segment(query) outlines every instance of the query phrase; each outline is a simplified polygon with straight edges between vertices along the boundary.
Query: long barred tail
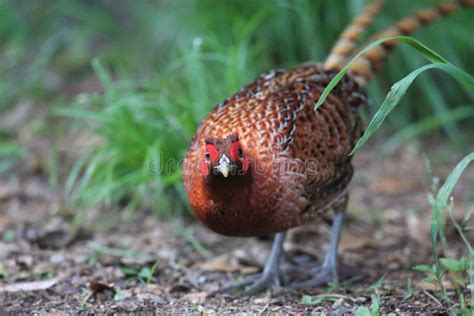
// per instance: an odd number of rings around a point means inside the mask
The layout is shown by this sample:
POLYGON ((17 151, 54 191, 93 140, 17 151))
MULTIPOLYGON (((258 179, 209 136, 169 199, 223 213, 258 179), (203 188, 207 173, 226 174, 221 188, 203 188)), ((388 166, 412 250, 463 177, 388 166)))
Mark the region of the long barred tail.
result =
POLYGON ((382 6, 382 0, 374 0, 369 4, 368 4, 358 16, 353 19, 340 36, 339 39, 333 47, 324 64, 325 70, 341 69, 346 63, 348 57, 355 47, 357 41, 366 30, 382 6))
MULTIPOLYGON (((432 22, 439 18, 450 14, 460 8, 470 6, 474 6, 474 0, 457 0, 459 1, 441 4, 427 9, 421 10, 408 17, 397 22, 387 29, 377 34, 368 41, 367 44, 381 38, 412 34, 419 28, 432 22)), ((380 69, 384 62, 387 58, 398 41, 387 41, 369 50, 359 57, 352 65, 350 71, 353 78, 363 85, 369 81, 373 77, 375 72, 380 69)), ((356 51, 351 58, 353 58, 357 53, 356 51)))

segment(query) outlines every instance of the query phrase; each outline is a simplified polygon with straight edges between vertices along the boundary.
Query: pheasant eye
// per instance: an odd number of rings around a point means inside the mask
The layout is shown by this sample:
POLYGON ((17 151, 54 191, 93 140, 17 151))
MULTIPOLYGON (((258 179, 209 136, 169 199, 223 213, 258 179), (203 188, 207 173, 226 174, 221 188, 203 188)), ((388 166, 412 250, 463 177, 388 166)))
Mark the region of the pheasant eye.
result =
POLYGON ((236 141, 231 144, 230 153, 231 158, 235 161, 244 159, 243 158, 243 153, 241 148, 239 142, 236 141))
POLYGON ((210 162, 213 163, 217 160, 218 156, 218 152, 216 146, 213 144, 206 144, 205 159, 210 162))

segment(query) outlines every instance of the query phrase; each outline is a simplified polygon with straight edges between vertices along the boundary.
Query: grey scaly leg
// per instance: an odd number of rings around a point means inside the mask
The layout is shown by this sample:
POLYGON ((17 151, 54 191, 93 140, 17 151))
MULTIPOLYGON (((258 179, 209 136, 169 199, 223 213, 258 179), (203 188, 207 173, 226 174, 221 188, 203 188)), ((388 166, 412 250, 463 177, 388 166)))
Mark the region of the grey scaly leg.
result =
POLYGON ((244 295, 252 295, 274 287, 279 287, 281 282, 280 265, 280 259, 283 252, 283 245, 286 235, 286 231, 284 232, 276 233, 269 258, 267 260, 262 274, 249 277, 238 283, 222 289, 215 292, 223 292, 240 288, 250 285, 252 285, 241 294, 244 295))
POLYGON ((272 248, 271 253, 265 265, 264 270, 260 278, 251 286, 243 293, 246 295, 251 295, 272 287, 278 287, 281 285, 280 274, 280 259, 283 252, 283 244, 286 237, 286 230, 285 232, 276 233, 272 248))
POLYGON ((323 262, 321 266, 312 271, 313 276, 310 280, 292 284, 290 287, 297 289, 303 288, 316 287, 326 283, 338 283, 337 266, 337 249, 339 244, 343 220, 344 216, 344 212, 340 211, 336 211, 334 216, 332 228, 329 248, 324 258, 323 262))

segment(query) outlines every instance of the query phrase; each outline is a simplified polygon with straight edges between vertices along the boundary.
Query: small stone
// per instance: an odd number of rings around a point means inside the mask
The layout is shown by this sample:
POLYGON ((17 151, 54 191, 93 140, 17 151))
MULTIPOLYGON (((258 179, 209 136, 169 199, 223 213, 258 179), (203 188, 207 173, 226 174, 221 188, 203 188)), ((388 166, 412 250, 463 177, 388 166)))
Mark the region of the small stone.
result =
POLYGON ((54 264, 58 264, 64 261, 64 257, 60 254, 53 254, 50 258, 50 263, 54 264))
POLYGON ((19 265, 22 270, 28 270, 32 267, 33 261, 33 257, 30 255, 21 255, 23 256, 19 256, 16 260, 17 264, 19 265))

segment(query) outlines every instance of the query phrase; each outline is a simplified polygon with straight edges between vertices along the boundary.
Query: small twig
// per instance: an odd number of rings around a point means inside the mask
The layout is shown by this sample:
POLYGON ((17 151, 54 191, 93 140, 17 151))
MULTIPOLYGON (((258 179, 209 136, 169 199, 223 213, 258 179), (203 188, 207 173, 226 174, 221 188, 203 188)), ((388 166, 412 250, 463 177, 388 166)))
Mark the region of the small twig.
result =
POLYGON ((34 291, 45 290, 57 284, 59 280, 57 279, 59 278, 53 278, 51 279, 38 281, 26 282, 13 283, 13 284, 0 285, 0 292, 25 292, 34 291))
POLYGON ((316 296, 322 297, 335 298, 339 298, 346 299, 352 302, 357 302, 357 299, 352 298, 352 297, 340 294, 334 293, 328 293, 324 294, 320 294, 316 296))
POLYGON ((26 291, 24 292, 45 290, 50 288, 54 286, 68 276, 64 273, 56 277, 50 279, 44 280, 35 281, 27 282, 21 282, 10 284, 5 284, 7 285, 0 284, 0 292, 19 292, 26 291))
POLYGON ((203 244, 192 234, 186 228, 182 227, 181 228, 177 230, 186 240, 199 254, 205 258, 209 258, 213 255, 212 254, 209 250, 205 248, 203 244))
POLYGON ((442 303, 436 298, 428 292, 426 290, 422 290, 424 291, 422 292, 434 301, 440 306, 443 307, 442 303))
POLYGON ((262 309, 257 312, 257 315, 261 316, 268 308, 270 304, 271 303, 267 303, 262 309))
POLYGON ((196 273, 195 273, 190 269, 178 263, 176 259, 176 256, 171 256, 173 257, 169 259, 168 264, 168 265, 171 269, 184 272, 186 278, 190 285, 196 289, 200 289, 196 282, 196 273))

